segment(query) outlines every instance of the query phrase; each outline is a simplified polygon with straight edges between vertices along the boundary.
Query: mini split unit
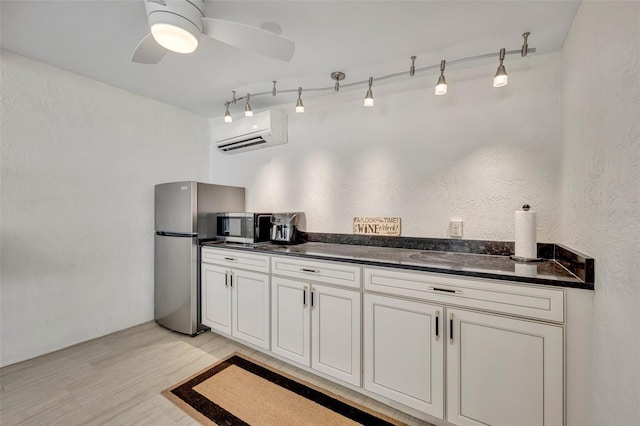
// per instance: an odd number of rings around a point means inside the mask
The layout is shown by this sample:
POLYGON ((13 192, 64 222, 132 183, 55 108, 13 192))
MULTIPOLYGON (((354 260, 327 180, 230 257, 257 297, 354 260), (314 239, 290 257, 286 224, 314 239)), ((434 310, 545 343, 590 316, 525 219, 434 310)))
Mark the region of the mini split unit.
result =
POLYGON ((269 110, 264 112, 258 113, 251 117, 246 117, 225 125, 219 126, 212 129, 213 142, 219 151, 229 154, 244 152, 283 144, 287 143, 287 115, 283 111, 275 110, 269 110))

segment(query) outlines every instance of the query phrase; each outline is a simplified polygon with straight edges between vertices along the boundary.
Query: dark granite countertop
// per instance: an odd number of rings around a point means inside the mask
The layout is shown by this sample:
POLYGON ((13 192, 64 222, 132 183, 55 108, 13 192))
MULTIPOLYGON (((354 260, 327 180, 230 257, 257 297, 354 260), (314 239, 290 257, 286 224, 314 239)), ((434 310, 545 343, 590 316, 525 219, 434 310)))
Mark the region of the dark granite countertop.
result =
POLYGON ((555 260, 551 259, 528 263, 514 261, 508 256, 399 248, 313 242, 296 245, 278 245, 270 244, 244 245, 213 241, 203 243, 203 246, 208 246, 256 252, 275 255, 284 255, 314 259, 347 262, 374 266, 389 267, 420 271, 514 281, 526 283, 594 290, 594 284, 585 282, 572 273, 555 260))

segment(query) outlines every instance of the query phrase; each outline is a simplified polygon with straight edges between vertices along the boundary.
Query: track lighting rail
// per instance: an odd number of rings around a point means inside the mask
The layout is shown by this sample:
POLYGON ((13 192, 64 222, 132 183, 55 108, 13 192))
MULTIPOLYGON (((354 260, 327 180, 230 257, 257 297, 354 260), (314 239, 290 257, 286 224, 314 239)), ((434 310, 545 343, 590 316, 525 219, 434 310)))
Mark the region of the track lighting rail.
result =
MULTIPOLYGON (((500 51, 451 60, 446 60, 447 69, 453 65, 495 58, 500 58, 502 67, 502 59, 506 56, 518 55, 524 57, 531 53, 536 53, 536 48, 528 47, 528 41, 529 31, 522 34, 524 42, 520 50, 510 50, 500 49, 500 51)), ((236 97, 236 91, 232 91, 233 95, 231 100, 225 102, 225 119, 229 116, 228 108, 230 104, 235 104, 239 101, 250 98, 254 99, 258 97, 269 95, 276 96, 276 94, 293 93, 298 94, 299 101, 302 88, 282 89, 276 89, 277 81, 273 81, 273 88, 268 91, 251 93, 241 97, 236 97)), ((330 75, 336 81, 335 85, 323 87, 309 88, 304 88, 304 92, 337 91, 342 88, 349 88, 362 85, 368 85, 370 90, 372 78, 360 81, 348 83, 341 83, 345 77, 344 73, 339 72, 335 72, 330 75)), ((416 68, 415 63, 416 56, 411 56, 411 66, 409 72, 404 71, 373 78, 376 82, 406 76, 413 76, 417 73, 433 71, 441 71, 442 61, 436 64, 418 68, 416 68)))

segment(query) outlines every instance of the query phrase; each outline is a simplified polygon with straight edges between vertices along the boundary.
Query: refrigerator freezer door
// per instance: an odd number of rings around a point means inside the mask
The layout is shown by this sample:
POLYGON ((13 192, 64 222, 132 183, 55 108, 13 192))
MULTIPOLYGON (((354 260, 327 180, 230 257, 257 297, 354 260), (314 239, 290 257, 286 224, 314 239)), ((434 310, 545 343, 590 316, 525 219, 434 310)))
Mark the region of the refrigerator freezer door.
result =
POLYGON ((197 333, 199 324, 199 311, 198 266, 197 238, 193 237, 184 237, 155 235, 155 293, 154 297, 155 319, 159 324, 178 332, 190 335, 197 333))
POLYGON ((245 207, 245 189, 240 187, 236 187, 212 184, 197 183, 197 230, 199 238, 204 239, 216 238, 217 234, 216 229, 216 213, 223 212, 244 211, 245 207))
POLYGON ((193 234, 197 232, 196 223, 197 215, 196 211, 197 207, 197 186, 195 182, 185 181, 187 182, 179 182, 160 184, 155 186, 155 231, 186 234, 193 234))

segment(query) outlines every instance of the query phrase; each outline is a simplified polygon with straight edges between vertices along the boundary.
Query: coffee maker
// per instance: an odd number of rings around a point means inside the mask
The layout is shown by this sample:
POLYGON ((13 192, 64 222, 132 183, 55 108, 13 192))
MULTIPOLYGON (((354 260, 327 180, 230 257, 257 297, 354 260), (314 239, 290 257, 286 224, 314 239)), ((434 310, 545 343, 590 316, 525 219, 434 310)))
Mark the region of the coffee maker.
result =
POLYGON ((281 244, 297 244, 305 242, 304 239, 304 234, 306 226, 306 218, 304 213, 300 212, 295 212, 293 213, 273 213, 271 216, 271 226, 270 239, 272 243, 281 244))

